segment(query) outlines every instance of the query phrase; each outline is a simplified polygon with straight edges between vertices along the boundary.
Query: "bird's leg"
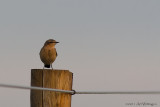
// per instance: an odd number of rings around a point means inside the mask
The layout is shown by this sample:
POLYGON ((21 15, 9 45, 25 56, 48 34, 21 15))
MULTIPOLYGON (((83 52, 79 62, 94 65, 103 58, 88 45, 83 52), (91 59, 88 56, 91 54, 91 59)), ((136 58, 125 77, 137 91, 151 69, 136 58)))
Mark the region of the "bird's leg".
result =
POLYGON ((52 63, 51 66, 51 67, 53 71, 52 63))
POLYGON ((44 66, 42 71, 44 71, 45 67, 44 66))

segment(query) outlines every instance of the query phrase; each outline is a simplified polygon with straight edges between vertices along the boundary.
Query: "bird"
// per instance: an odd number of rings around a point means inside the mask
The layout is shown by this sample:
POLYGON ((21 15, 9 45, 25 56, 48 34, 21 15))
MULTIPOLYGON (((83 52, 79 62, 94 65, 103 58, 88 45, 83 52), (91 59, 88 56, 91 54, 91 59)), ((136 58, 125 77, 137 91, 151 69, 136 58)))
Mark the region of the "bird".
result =
POLYGON ((55 60, 58 55, 55 47, 56 44, 60 42, 55 41, 57 40, 52 39, 48 39, 44 44, 44 45, 41 49, 39 54, 40 56, 41 61, 45 64, 44 65, 43 69, 46 68, 50 68, 51 67, 53 71, 53 69, 52 64, 55 60))

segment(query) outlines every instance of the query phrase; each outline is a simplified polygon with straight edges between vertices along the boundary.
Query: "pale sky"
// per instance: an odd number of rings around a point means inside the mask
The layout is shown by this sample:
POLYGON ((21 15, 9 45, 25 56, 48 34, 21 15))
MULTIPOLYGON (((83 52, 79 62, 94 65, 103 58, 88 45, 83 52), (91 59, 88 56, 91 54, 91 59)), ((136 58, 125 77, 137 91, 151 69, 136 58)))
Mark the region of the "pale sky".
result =
MULTIPOLYGON (((78 91, 155 91, 160 91, 159 79, 160 73, 160 1, 158 0, 1 0, 0 3, 0 60, 0 83, 14 84, 21 85, 30 86, 30 77, 31 69, 39 69, 43 68, 43 64, 40 60, 39 55, 40 50, 46 40, 51 38, 61 42, 55 46, 59 55, 53 65, 54 69, 67 69, 74 73, 73 88, 78 91)), ((158 104, 153 107, 160 107, 160 95, 74 95, 72 98, 72 107, 128 107, 124 104, 129 103, 145 102, 158 104)), ((11 89, 5 88, 0 88, 0 107, 30 107, 30 91, 28 90, 11 89)))

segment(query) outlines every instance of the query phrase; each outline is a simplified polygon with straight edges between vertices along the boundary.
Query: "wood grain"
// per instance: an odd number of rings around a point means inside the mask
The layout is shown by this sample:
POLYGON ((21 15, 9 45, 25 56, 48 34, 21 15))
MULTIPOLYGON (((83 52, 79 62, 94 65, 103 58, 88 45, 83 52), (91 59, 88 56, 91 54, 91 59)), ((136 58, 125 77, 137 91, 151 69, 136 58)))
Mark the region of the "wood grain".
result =
MULTIPOLYGON (((66 90, 72 90, 72 82, 73 74, 67 70, 52 70, 44 69, 46 70, 40 69, 32 69, 31 72, 31 85, 34 86, 38 86, 48 88, 52 88, 66 90)), ((71 94, 56 92, 46 91, 42 91, 32 90, 31 93, 31 107, 71 107, 71 94)))
MULTIPOLYGON (((42 100, 43 91, 39 90, 31 90, 30 100, 31 102, 31 107, 43 107, 42 100)), ((33 86, 42 87, 43 83, 42 77, 43 79, 42 75, 43 71, 42 70, 38 70, 34 69, 35 70, 31 70, 31 86, 33 86)))

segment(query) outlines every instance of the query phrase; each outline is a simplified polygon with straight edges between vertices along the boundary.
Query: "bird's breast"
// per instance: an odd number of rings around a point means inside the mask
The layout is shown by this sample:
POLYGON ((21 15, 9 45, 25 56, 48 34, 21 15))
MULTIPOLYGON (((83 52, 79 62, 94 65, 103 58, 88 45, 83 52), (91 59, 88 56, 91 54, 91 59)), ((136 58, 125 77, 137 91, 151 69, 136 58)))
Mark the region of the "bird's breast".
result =
POLYGON ((40 57, 43 63, 44 62, 46 64, 50 64, 54 62, 56 58, 56 49, 52 47, 43 47, 40 52, 40 57))

